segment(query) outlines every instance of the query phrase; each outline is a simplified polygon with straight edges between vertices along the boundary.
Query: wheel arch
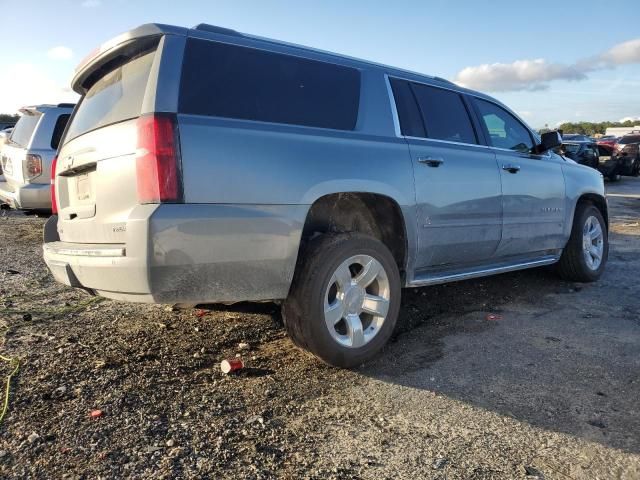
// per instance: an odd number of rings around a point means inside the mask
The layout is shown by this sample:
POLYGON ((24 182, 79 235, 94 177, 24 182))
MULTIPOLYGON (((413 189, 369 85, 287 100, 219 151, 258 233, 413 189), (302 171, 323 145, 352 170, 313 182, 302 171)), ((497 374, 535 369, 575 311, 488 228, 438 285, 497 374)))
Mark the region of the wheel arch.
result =
POLYGON ((299 263, 306 242, 318 234, 327 233, 335 233, 358 232, 367 234, 377 238, 388 247, 395 259, 403 279, 411 262, 411 253, 415 247, 415 238, 411 228, 410 215, 397 200, 388 195, 376 192, 350 191, 342 191, 333 193, 327 193, 315 199, 310 205, 305 220, 296 265, 299 263))

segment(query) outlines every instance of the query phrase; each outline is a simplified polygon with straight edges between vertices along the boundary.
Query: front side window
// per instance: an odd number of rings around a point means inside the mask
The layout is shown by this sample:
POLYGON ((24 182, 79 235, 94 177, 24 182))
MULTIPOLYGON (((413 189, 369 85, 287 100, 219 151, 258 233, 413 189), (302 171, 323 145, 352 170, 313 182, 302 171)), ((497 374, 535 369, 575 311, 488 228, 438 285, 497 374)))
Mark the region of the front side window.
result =
POLYGON ((344 130, 354 130, 357 121, 360 93, 360 72, 355 69, 339 65, 256 49, 197 39, 188 39, 183 64, 178 109, 180 113, 279 123, 344 130))
POLYGON ((472 144, 477 144, 477 139, 467 109, 460 94, 452 91, 420 84, 413 84, 412 87, 423 118, 427 137, 433 139, 472 144))
POLYGON ((490 143, 493 147, 500 148, 522 152, 530 152, 534 146, 529 130, 523 124, 507 111, 500 107, 490 102, 479 99, 475 99, 482 121, 486 129, 490 143))

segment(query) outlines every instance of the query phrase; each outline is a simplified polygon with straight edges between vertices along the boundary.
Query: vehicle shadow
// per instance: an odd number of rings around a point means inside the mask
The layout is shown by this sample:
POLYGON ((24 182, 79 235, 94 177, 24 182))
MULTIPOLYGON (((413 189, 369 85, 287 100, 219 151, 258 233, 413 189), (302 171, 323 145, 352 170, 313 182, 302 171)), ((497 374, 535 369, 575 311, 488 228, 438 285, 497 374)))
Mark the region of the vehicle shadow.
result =
POLYGON ((619 281, 630 274, 629 265, 628 253, 612 261, 600 282, 593 284, 574 284, 560 280, 549 267, 438 286, 405 291, 396 336, 380 358, 359 371, 366 376, 386 382, 433 392, 549 430, 565 433, 629 452, 640 453, 640 412, 636 406, 640 394, 640 324, 637 311, 637 301, 624 292, 615 295, 619 281))

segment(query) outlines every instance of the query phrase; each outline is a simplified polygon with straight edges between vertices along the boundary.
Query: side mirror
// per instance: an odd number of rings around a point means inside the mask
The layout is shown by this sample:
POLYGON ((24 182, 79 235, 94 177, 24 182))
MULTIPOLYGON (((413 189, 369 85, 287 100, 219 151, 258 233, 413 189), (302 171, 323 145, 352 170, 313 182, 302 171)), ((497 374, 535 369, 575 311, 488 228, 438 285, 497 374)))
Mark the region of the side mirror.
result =
POLYGON ((556 131, 552 131, 550 132, 546 132, 541 135, 541 143, 535 149, 540 153, 542 153, 557 147, 562 144, 562 138, 560 133, 556 131))

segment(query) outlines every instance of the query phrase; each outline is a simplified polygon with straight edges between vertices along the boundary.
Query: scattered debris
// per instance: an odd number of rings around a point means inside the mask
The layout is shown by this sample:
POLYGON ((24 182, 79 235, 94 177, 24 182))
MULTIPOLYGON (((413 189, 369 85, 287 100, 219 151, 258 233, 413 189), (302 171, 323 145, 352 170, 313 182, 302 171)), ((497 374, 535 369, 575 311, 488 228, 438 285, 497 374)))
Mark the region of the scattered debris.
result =
POLYGON ((7 273, 11 275, 21 274, 20 273, 20 272, 16 270, 12 269, 7 269, 6 272, 7 273))
POLYGON ((207 313, 207 311, 203 309, 196 309, 195 314, 198 317, 204 317, 207 313))
POLYGON ((502 315, 493 313, 491 313, 486 315, 486 320, 489 321, 498 321, 503 319, 502 315))
POLYGON ((524 466, 525 475, 528 477, 534 477, 530 480, 538 479, 536 480, 544 480, 544 476, 542 472, 535 468, 530 466, 524 466))
POLYGON ((95 409, 90 412, 90 416, 92 419, 96 419, 102 417, 103 415, 103 411, 98 409, 95 409))
POLYGON ((221 362, 221 369, 224 374, 227 374, 235 372, 244 368, 244 363, 241 358, 235 358, 231 359, 226 359, 221 362))
POLYGON ((442 457, 435 460, 432 465, 434 469, 439 470, 443 468, 447 465, 449 459, 442 457))
POLYGON ((22 319, 25 321, 31 321, 32 319, 32 315, 29 313, 25 313, 24 315, 23 313, 22 319))
POLYGON ((250 345, 247 343, 239 343, 238 345, 238 349, 242 351, 245 351, 250 349, 250 345))
POLYGON ((589 420, 587 423, 592 426, 602 429, 606 428, 606 425, 602 419, 597 418, 595 419, 589 420))
POLYGON ((27 441, 31 444, 33 444, 40 439, 40 437, 37 433, 33 432, 27 437, 27 441))

